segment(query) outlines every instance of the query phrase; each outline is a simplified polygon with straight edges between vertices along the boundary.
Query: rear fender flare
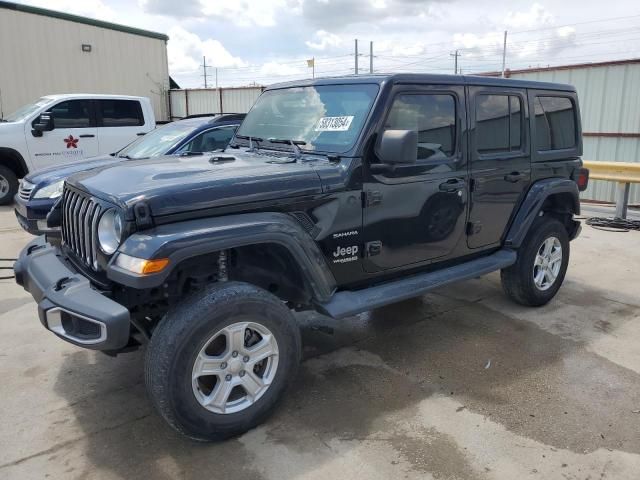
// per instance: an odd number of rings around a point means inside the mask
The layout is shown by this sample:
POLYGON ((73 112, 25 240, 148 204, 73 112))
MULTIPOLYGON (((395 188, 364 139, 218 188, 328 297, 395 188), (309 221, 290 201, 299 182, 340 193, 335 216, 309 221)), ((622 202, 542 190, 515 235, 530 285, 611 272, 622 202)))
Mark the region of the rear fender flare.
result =
POLYGON ((131 273, 116 266, 114 256, 107 269, 107 277, 117 283, 139 289, 152 288, 162 285, 173 269, 186 259, 237 247, 260 244, 274 243, 284 246, 290 252, 301 271, 315 300, 320 301, 328 301, 335 289, 335 279, 326 264, 324 257, 315 241, 291 216, 283 213, 251 213, 185 221, 160 226, 134 234, 127 238, 119 249, 119 253, 145 259, 170 258, 169 267, 161 272, 144 276, 131 273))
POLYGON ((522 243, 535 219, 539 214, 546 199, 554 194, 569 193, 572 199, 570 210, 573 214, 580 215, 579 191, 576 183, 572 180, 564 178, 550 178, 535 182, 530 188, 525 197, 509 229, 505 238, 504 245, 511 248, 518 248, 522 243))

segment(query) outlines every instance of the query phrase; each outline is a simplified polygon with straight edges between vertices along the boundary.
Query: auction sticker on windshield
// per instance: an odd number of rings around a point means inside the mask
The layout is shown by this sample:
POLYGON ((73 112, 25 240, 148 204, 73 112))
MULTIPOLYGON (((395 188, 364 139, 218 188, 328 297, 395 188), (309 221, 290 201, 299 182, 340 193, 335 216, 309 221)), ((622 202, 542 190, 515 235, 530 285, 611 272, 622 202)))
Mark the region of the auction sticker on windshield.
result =
POLYGON ((316 127, 315 131, 348 131, 353 120, 354 116, 336 116, 334 117, 324 117, 320 118, 316 127))

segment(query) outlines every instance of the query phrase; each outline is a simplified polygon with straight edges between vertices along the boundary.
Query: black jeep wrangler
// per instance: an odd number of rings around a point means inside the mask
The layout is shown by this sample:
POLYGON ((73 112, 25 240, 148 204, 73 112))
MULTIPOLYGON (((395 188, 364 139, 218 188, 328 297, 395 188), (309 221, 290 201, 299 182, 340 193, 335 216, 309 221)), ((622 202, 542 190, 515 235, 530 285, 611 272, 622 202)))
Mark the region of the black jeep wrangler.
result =
POLYGON ((480 77, 400 74, 322 79, 277 85, 267 89, 253 106, 228 149, 193 158, 163 157, 104 167, 71 177, 47 222, 62 226, 62 246, 55 248, 39 237, 25 248, 15 266, 16 279, 37 301, 43 326, 70 343, 115 354, 146 343, 146 382, 153 404, 174 428, 196 440, 220 439, 246 431, 265 419, 295 375, 301 355, 300 333, 293 311, 312 309, 339 319, 500 269, 505 292, 521 305, 540 306, 551 300, 563 282, 569 258, 569 242, 579 234, 579 190, 586 187, 589 172, 582 168, 580 119, 576 92, 571 86, 480 77))

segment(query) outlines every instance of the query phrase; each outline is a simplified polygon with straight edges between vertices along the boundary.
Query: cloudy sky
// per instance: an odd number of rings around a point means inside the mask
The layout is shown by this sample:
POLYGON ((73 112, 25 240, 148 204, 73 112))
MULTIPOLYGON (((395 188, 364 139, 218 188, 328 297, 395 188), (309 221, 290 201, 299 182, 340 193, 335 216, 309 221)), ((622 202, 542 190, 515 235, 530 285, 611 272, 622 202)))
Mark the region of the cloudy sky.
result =
POLYGON ((262 84, 312 76, 305 59, 316 58, 316 76, 354 73, 354 38, 360 39, 360 71, 369 71, 369 41, 374 43, 374 70, 382 72, 403 71, 453 73, 454 60, 450 53, 460 51, 459 64, 463 74, 500 70, 504 29, 508 31, 507 67, 511 69, 640 57, 640 4, 635 0, 616 0, 593 2, 578 0, 549 1, 441 0, 139 0, 18 0, 24 3, 161 32, 169 35, 168 51, 171 76, 183 87, 202 87, 202 57, 206 55, 207 63, 218 68, 218 81, 223 86, 257 83, 262 84))

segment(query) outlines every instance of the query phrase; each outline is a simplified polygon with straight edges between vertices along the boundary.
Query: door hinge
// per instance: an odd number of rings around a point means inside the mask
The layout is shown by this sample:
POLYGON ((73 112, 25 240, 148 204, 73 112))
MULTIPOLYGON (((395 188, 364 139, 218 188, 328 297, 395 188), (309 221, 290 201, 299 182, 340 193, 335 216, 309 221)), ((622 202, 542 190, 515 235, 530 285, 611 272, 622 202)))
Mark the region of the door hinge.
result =
POLYGON ((379 191, 364 191, 363 194, 363 207, 366 207, 380 204, 382 201, 382 193, 379 191))
POLYGON ((382 249, 382 242, 380 241, 374 241, 370 242, 365 243, 365 255, 368 257, 375 256, 380 254, 382 249))

